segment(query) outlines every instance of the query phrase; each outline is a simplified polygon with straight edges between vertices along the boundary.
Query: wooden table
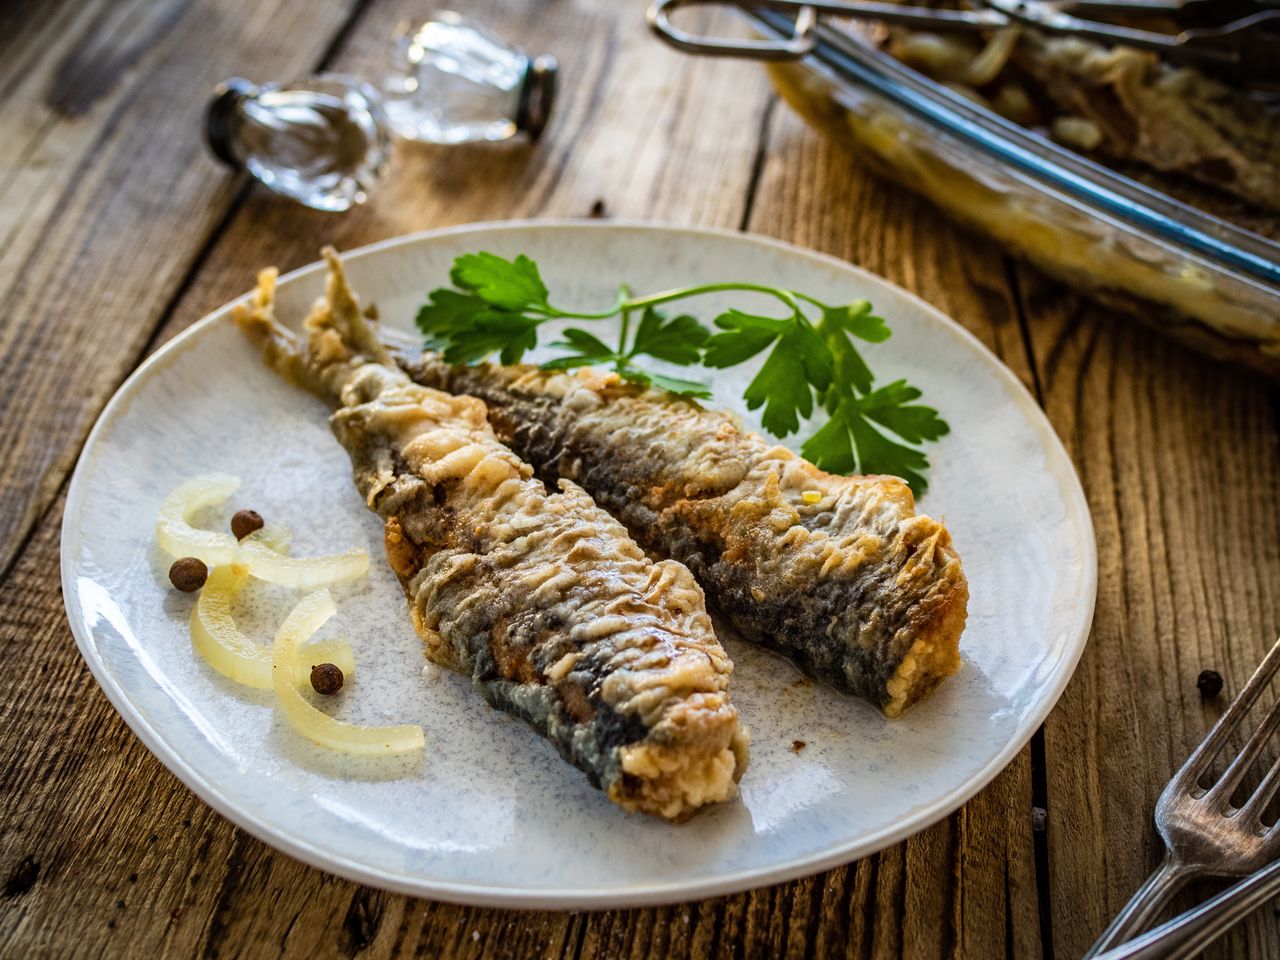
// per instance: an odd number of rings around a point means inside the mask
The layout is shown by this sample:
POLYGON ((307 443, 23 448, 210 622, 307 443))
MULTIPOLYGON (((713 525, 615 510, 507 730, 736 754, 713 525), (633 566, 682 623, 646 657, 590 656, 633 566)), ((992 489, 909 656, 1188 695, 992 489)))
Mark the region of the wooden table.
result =
MULTIPOLYGON (((679 57, 646 36, 637 3, 579 0, 472 0, 465 8, 533 51, 555 53, 563 64, 561 100, 542 144, 399 150, 393 175, 368 206, 341 217, 306 211, 232 176, 205 153, 199 115, 212 85, 231 74, 281 80, 322 68, 358 73, 378 71, 390 27, 412 5, 400 0, 11 0, 0 9, 0 299, 0 642, 5 650, 0 685, 0 954, 7 956, 221 956, 802 957, 1078 957, 1159 857, 1149 815, 1160 787, 1217 714, 1196 692, 1197 672, 1214 666, 1236 690, 1280 627, 1280 392, 1257 377, 1211 363, 1017 265, 991 244, 958 231, 913 197, 860 173, 857 159, 823 142, 776 101, 759 67, 679 57), (347 248, 425 228, 487 219, 572 216, 656 220, 748 230, 810 246, 879 272, 948 312, 994 349, 1040 400, 1077 463, 1097 526, 1101 584, 1092 639, 1074 680, 1043 729, 995 782, 957 813, 906 842, 842 869, 751 893, 658 909, 596 913, 533 913, 465 908, 396 896, 336 879, 274 851, 210 811, 144 749, 105 700, 75 649, 64 615, 58 573, 59 528, 67 479, 94 419, 118 384, 159 344, 249 286, 256 267, 272 262, 287 270, 314 259, 322 241, 347 248)), ((1280 920, 1265 908, 1211 955, 1280 957, 1280 920)))

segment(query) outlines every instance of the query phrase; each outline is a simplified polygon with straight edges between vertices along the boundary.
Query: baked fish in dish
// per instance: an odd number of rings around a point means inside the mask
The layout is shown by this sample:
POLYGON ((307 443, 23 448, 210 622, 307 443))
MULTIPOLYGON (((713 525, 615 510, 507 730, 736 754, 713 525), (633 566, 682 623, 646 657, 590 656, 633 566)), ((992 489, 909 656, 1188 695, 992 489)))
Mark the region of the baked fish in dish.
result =
POLYGON ((496 433, 544 476, 577 482, 652 551, 688 565, 715 606, 748 638, 790 656, 808 674, 872 701, 893 718, 960 667, 959 641, 966 617, 968 586, 946 527, 938 521, 915 513, 913 494, 903 481, 885 476, 848 477, 826 473, 788 450, 741 428, 735 418, 670 394, 625 383, 614 374, 545 372, 528 365, 449 366, 432 353, 406 347, 399 338, 386 338, 398 361, 417 383, 483 399, 496 433))
MULTIPOLYGON (((1261 97, 1247 86, 1160 57, 1156 52, 1077 36, 1053 35, 1016 27, 981 33, 944 33, 864 22, 844 28, 967 98, 1017 123, 1202 209, 1275 238, 1277 232, 1274 214, 1280 211, 1280 113, 1272 98, 1261 97)), ((1144 18, 1143 28, 1177 34, 1178 23, 1144 18)), ((947 1, 928 5, 952 9, 968 5, 947 1)))
POLYGON ((733 665, 713 633, 702 591, 690 572, 676 561, 651 561, 620 525, 573 482, 562 481, 553 493, 493 434, 482 401, 420 386, 395 367, 359 308, 334 251, 325 249, 329 270, 326 295, 307 317, 303 340, 276 323, 273 310, 275 270, 262 272, 254 301, 236 309, 235 321, 263 350, 269 367, 337 404, 331 429, 350 456, 357 488, 384 521, 387 556, 409 599, 413 621, 431 660, 467 674, 491 704, 530 723, 616 804, 676 821, 732 795, 747 763, 747 737, 727 691, 733 665))

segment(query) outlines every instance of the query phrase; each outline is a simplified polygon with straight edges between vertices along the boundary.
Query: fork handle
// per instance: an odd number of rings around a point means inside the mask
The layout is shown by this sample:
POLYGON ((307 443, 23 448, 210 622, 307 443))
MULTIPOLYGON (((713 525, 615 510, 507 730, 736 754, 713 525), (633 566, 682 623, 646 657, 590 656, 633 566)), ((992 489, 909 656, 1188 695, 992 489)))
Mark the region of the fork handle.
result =
POLYGON ((1192 871, 1167 856, 1163 862, 1148 878, 1084 956, 1083 960, 1089 960, 1111 947, 1129 939, 1147 928, 1172 897, 1194 875, 1192 871))
POLYGON ((1248 878, 1229 888, 1199 907, 1107 952, 1100 960, 1183 960, 1196 956, 1232 926, 1280 892, 1280 861, 1276 861, 1248 878))

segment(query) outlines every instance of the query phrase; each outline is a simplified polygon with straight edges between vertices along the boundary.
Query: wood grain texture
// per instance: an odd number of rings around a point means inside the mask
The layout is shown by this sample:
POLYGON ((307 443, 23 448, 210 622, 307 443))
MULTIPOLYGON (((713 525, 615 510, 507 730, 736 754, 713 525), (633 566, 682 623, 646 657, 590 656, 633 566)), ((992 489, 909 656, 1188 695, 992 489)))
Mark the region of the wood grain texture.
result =
POLYGON ((348 13, 348 4, 313 5, 302 0, 267 0, 247 6, 231 0, 164 0, 156 3, 29 3, 13 11, 15 29, 1 41, 16 54, 1 58, 0 87, 13 90, 13 109, 6 101, 0 151, 6 172, 0 189, 0 354, 8 380, 0 401, 0 572, 8 568, 21 544, 55 497, 99 408, 139 358, 196 255, 231 202, 235 188, 206 153, 200 135, 203 106, 216 82, 251 64, 289 75, 313 69, 348 13), (32 53, 44 49, 48 59, 32 64, 32 53), (274 24, 292 21, 297 25, 283 33, 274 24))
MULTIPOLYGON (((0 15, 0 87, 10 98, 0 126, 0 362, 12 388, 0 405, 0 651, 0 956, 723 958, 782 957, 1008 957, 1077 956, 1139 881, 1156 854, 1148 817, 1156 792, 1212 718, 1192 686, 1200 666, 1216 666, 1238 687, 1280 622, 1280 399, 1259 382, 1200 360, 1012 265, 995 249, 953 229, 913 197, 867 178, 849 155, 824 143, 774 100, 757 67, 676 56, 644 35, 637 5, 587 0, 475 0, 466 11, 563 62, 563 93, 543 144, 442 149, 398 147, 394 171, 367 207, 337 218, 303 210, 229 176, 206 158, 194 134, 203 89, 227 73, 287 77, 326 57, 339 70, 372 72, 404 3, 198 0, 5 5, 0 15), (593 913, 527 913, 459 907, 385 894, 310 869, 234 828, 192 795, 146 751, 109 706, 74 650, 57 588, 59 492, 93 416, 140 355, 245 289, 264 262, 288 269, 313 260, 321 242, 348 248, 410 231, 476 220, 534 216, 628 217, 753 230, 817 248, 884 274, 948 312, 992 348, 1039 397, 1080 465, 1098 528, 1102 583, 1092 648, 1044 736, 963 809, 908 841, 842 869, 751 893, 655 909, 593 913), (1049 835, 1033 833, 1032 809, 1048 792, 1049 835)), ((1213 956, 1280 956, 1273 918, 1262 913, 1213 956)), ((705 25, 732 29, 722 14, 705 25)))
MULTIPOLYGON (((1077 956, 1091 942, 1158 861, 1162 848, 1151 824, 1151 812, 1160 790, 1256 666, 1280 629, 1280 420, 1275 388, 1256 376, 1209 361, 1027 273, 1023 277, 1030 334, 1050 417, 1075 458, 1093 514, 1099 553, 1099 596, 1091 641, 1076 676, 1046 725, 1053 930, 1062 956, 1077 956), (1204 704, 1194 683, 1204 668, 1218 669, 1228 682, 1220 703, 1204 704)), ((1280 956, 1280 922, 1266 907, 1206 957, 1280 956)))

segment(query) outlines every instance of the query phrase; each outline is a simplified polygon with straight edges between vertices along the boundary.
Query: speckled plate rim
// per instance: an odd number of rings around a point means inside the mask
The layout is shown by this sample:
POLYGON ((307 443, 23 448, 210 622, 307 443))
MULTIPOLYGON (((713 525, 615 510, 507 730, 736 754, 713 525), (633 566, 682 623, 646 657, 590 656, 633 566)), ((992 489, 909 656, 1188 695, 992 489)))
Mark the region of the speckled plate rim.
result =
MULTIPOLYGON (((1072 521, 1078 525, 1083 561, 1080 604, 1067 631, 1067 651, 1045 682, 1040 702, 1019 719, 1021 728, 1000 752, 948 794, 908 812, 898 824, 822 850, 773 865, 691 881, 680 878, 604 891, 592 888, 533 891, 494 884, 459 883, 370 866, 309 842, 301 829, 291 834, 236 806, 169 745, 162 734, 127 697, 101 659, 71 581, 77 520, 82 516, 90 467, 98 441, 126 411, 139 385, 180 352, 188 349, 248 293, 211 312, 146 359, 122 384, 104 408, 85 442, 69 487, 61 532, 61 579, 66 612, 78 649, 110 702, 141 741, 184 784, 220 814, 269 845, 313 866, 351 880, 395 892, 469 905, 542 909, 600 909, 654 905, 735 893, 812 874, 867 856, 902 840, 950 815, 996 777, 1027 743, 1060 698, 1084 651, 1092 621, 1097 589, 1096 545, 1088 504, 1071 459, 1038 403, 1008 368, 975 336, 929 303, 880 276, 832 256, 772 238, 725 229, 699 228, 654 222, 552 219, 481 222, 408 234, 344 252, 347 261, 375 257, 390 249, 478 232, 559 229, 675 233, 711 241, 756 244, 822 263, 874 284, 886 285, 917 306, 937 327, 974 353, 1007 386, 1009 395, 1039 439, 1072 521)), ((281 276, 280 285, 321 272, 324 265, 318 261, 281 276)))

